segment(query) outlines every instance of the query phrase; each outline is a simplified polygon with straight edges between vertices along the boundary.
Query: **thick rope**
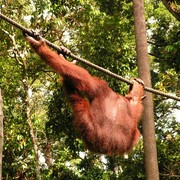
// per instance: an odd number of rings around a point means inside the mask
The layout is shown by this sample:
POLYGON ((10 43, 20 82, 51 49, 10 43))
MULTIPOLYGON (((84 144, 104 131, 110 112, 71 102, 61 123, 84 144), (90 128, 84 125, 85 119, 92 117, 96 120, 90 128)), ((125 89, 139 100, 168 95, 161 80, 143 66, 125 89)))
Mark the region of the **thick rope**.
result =
MULTIPOLYGON (((92 63, 88 61, 73 54, 70 50, 62 48, 56 45, 45 39, 44 40, 47 45, 56 50, 60 53, 64 54, 72 58, 89 66, 93 68, 109 75, 113 77, 130 85, 133 83, 131 81, 124 78, 106 69, 92 63)), ((0 18, 4 20, 21 30, 28 35, 32 37, 37 38, 37 36, 35 36, 34 32, 28 29, 21 25, 9 18, 4 15, 0 12, 0 18)), ((153 89, 148 87, 144 87, 144 90, 155 94, 163 96, 169 98, 179 101, 180 101, 180 97, 175 96, 170 94, 165 93, 158 90, 153 89)))

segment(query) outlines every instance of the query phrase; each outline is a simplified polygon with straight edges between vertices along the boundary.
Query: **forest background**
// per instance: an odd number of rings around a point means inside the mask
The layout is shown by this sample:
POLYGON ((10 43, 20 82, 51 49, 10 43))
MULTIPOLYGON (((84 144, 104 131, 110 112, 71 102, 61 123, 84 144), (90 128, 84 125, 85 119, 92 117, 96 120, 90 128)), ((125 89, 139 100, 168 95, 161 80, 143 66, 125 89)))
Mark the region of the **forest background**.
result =
MULTIPOLYGON (((4 128, 3 171, 3 179, 116 179, 145 179, 144 156, 142 137, 138 145, 127 159, 118 156, 110 157, 93 154, 86 150, 82 141, 78 139, 72 124, 72 115, 71 110, 63 94, 59 76, 44 64, 32 51, 20 31, 4 21, 0 19, 0 86, 3 98, 4 128)), ((50 41, 58 45, 62 45, 69 48, 73 53, 126 78, 137 77, 137 69, 133 15, 132 10, 132 0, 70 0, 66 1, 48 0, 26 0, 8 1, 2 0, 0 6, 1 12, 28 28, 33 29, 50 41)), ((147 30, 149 59, 151 63, 151 75, 153 87, 161 91, 171 93, 178 96, 180 95, 180 23, 177 17, 171 14, 160 0, 145 0, 145 10, 147 30)), ((180 143, 180 105, 176 101, 159 96, 154 96, 154 112, 160 179, 178 179, 180 175, 180 155, 179 151, 180 143)), ((77 63, 95 75, 107 81, 116 92, 125 95, 128 89, 127 85, 107 75, 82 64, 77 63)), ((177 0, 175 6, 178 11, 179 5, 177 0)))

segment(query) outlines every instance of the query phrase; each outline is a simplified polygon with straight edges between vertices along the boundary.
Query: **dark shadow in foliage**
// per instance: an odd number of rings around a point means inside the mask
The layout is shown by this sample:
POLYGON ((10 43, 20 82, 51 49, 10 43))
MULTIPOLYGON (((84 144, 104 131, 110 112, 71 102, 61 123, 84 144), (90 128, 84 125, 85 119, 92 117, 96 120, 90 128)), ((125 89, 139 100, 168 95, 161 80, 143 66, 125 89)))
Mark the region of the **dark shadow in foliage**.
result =
POLYGON ((170 29, 169 27, 171 27, 171 22, 167 22, 165 18, 158 22, 158 26, 156 30, 154 31, 151 39, 154 43, 151 51, 152 55, 156 58, 155 61, 156 62, 160 63, 160 67, 159 65, 160 70, 165 71, 168 69, 173 68, 174 68, 177 73, 180 71, 180 58, 179 60, 180 54, 180 34, 178 30, 179 28, 178 24, 173 26, 174 27, 170 29), (166 36, 163 35, 166 34, 166 36))
MULTIPOLYGON (((49 177, 49 179, 54 180, 79 180, 79 177, 73 173, 74 172, 70 170, 63 165, 63 167, 61 164, 60 166, 56 166, 52 167, 53 171, 52 169, 52 173, 49 177)), ((47 170, 47 174, 48 172, 50 170, 47 170)))
POLYGON ((76 140, 77 134, 74 128, 72 120, 73 120, 73 118, 71 108, 68 103, 66 99, 64 94, 63 90, 64 89, 60 86, 56 88, 57 90, 55 91, 51 100, 49 103, 48 112, 48 116, 49 120, 46 124, 46 131, 47 137, 48 139, 59 140, 62 138, 63 138, 65 146, 75 154, 80 146, 79 143, 80 142, 76 140))
MULTIPOLYGON (((123 1, 119 0, 97 0, 98 4, 100 7, 100 11, 102 11, 106 13, 107 15, 114 16, 116 14, 120 14, 124 13, 122 11, 122 7, 125 3, 129 3, 132 1, 130 0, 123 1)), ((131 15, 132 17, 132 12, 128 12, 126 15, 126 17, 128 13, 130 17, 131 15)))

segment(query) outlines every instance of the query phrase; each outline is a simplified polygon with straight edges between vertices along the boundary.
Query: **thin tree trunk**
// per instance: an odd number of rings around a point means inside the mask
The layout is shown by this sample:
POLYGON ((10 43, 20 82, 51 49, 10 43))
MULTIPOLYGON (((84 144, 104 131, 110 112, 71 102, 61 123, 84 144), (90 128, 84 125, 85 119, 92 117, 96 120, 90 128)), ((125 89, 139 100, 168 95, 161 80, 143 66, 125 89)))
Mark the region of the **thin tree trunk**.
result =
POLYGON ((0 90, 0 180, 2 179, 2 163, 3 149, 3 115, 2 104, 3 104, 2 100, 1 89, 0 90))
POLYGON ((40 168, 39 157, 38 151, 37 140, 35 135, 32 121, 31 116, 31 110, 30 101, 29 88, 27 84, 25 84, 26 96, 26 105, 27 121, 29 126, 31 139, 32 140, 35 157, 35 160, 36 174, 38 180, 41 180, 40 168))
MULTIPOLYGON (((31 107, 30 102, 31 98, 29 93, 30 87, 30 85, 29 84, 33 84, 29 82, 30 83, 28 84, 26 73, 27 68, 26 67, 26 58, 22 58, 22 56, 15 39, 15 36, 11 35, 6 31, 4 29, 4 31, 9 37, 13 44, 14 48, 14 52, 13 52, 15 56, 14 58, 15 58, 17 65, 21 67, 22 69, 22 82, 24 86, 25 94, 26 92, 26 97, 24 101, 24 103, 26 107, 26 115, 27 121, 30 131, 30 135, 33 146, 33 148, 35 156, 35 162, 36 174, 36 178, 37 180, 41 180, 40 167, 39 158, 38 149, 37 140, 35 135, 32 121, 31 116, 31 107)), ((0 104, 1 106, 1 102, 0 100, 0 104)), ((31 81, 33 82, 35 80, 31 81)))
MULTIPOLYGON (((147 92, 146 93, 146 97, 144 101, 144 108, 142 124, 143 128, 143 137, 144 145, 145 159, 146 179, 149 180, 158 180, 159 178, 159 174, 157 156, 156 142, 155 135, 154 117, 153 104, 152 94, 147 92)), ((144 12, 144 4, 143 0, 133 0, 134 25, 135 27, 136 47, 138 63, 138 69, 139 77, 144 81, 146 86, 151 87, 150 67, 147 49, 147 45, 146 28, 144 12)))
POLYGON ((48 169, 53 165, 52 150, 51 144, 48 142, 48 139, 47 142, 43 149, 45 158, 45 161, 48 167, 48 169))

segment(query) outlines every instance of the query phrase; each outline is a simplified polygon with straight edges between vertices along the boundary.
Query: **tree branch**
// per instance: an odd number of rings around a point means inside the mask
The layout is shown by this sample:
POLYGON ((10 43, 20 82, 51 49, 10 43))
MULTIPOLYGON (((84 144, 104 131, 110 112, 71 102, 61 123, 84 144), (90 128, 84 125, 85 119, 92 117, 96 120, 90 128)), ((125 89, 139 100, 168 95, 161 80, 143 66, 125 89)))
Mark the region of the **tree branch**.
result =
POLYGON ((164 5, 173 16, 179 21, 180 21, 180 9, 176 3, 175 0, 162 0, 162 2, 164 5))

